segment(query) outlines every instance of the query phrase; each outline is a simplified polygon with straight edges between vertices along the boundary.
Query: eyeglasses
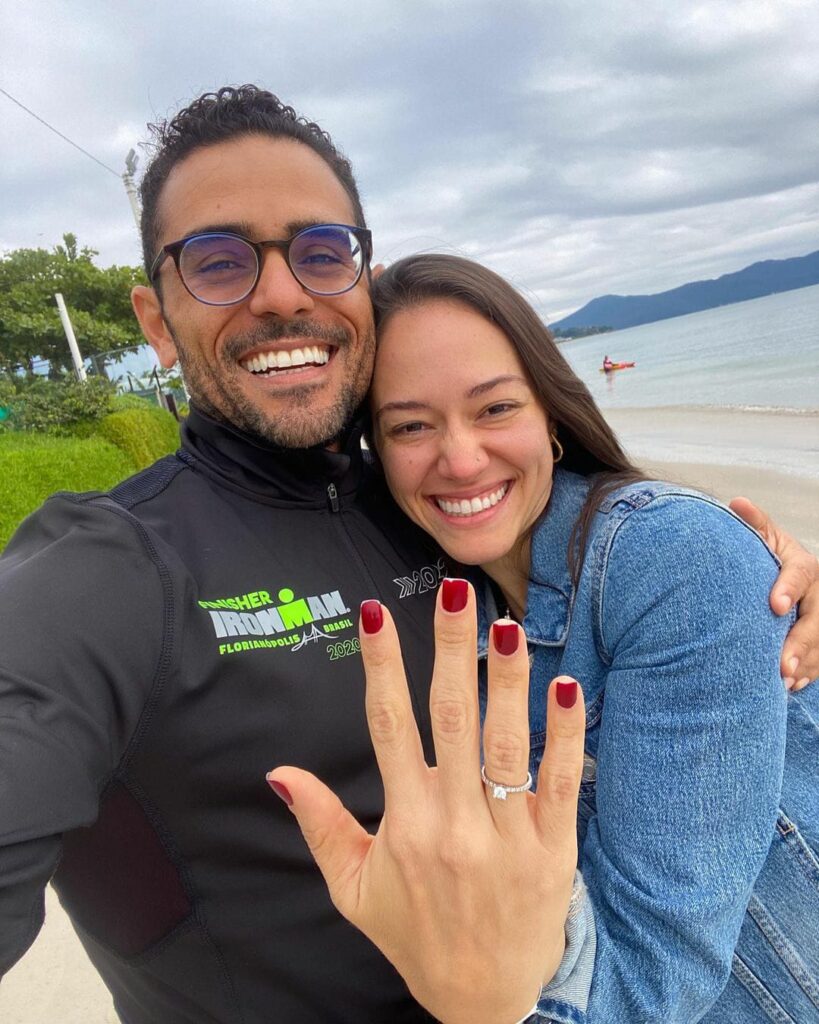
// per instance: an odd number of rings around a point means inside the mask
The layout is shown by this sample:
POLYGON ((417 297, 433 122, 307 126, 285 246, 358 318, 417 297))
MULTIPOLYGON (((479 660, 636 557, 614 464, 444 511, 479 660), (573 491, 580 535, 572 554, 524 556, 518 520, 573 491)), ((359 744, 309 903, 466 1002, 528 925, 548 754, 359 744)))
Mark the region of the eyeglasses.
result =
POLYGON ((326 296, 342 294, 356 286, 371 255, 371 233, 366 229, 339 224, 320 224, 301 229, 289 239, 254 242, 234 232, 204 232, 164 245, 151 267, 150 280, 154 281, 163 262, 168 256, 172 258, 185 288, 196 300, 209 305, 224 306, 241 302, 254 290, 260 278, 263 248, 277 248, 282 251, 293 275, 304 289, 314 294, 326 296))

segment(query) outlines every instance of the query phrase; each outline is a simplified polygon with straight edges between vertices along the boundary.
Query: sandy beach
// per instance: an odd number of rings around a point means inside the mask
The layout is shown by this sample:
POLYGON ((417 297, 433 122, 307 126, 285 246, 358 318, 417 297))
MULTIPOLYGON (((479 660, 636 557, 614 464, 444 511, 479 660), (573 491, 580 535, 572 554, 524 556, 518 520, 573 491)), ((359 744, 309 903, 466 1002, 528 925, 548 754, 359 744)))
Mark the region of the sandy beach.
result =
MULTIPOLYGON (((819 413, 792 413, 677 407, 654 409, 607 410, 605 414, 634 459, 650 473, 708 491, 724 500, 742 494, 757 502, 819 556, 819 413)), ((46 924, 34 946, 0 984, 0 1020, 5 1024, 115 1024, 117 1019, 107 993, 89 963, 52 891, 48 891, 46 924)))

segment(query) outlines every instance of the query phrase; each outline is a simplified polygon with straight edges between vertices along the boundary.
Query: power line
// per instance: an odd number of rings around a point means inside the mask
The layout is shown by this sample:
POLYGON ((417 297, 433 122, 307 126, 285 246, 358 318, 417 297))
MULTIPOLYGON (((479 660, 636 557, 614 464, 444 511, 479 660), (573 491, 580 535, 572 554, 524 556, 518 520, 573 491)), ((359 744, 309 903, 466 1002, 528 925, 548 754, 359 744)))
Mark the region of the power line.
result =
POLYGON ((120 179, 121 175, 80 146, 39 116, 10 94, 4 89, 0 87, 0 92, 26 112, 37 120, 58 136, 102 167, 120 179))

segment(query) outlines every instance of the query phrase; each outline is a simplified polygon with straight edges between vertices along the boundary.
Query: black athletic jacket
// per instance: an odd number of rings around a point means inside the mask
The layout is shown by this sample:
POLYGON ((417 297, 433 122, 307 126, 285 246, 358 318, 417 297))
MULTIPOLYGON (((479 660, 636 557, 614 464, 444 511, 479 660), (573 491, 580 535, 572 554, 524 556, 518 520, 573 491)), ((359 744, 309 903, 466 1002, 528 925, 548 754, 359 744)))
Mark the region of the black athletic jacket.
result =
POLYGON ((380 597, 396 617, 425 748, 429 757, 428 685, 431 667, 431 612, 444 565, 427 540, 401 517, 361 457, 357 433, 349 438, 343 455, 319 449, 278 453, 193 411, 183 431, 183 448, 106 494, 60 494, 22 524, 0 561, 0 975, 26 951, 42 923, 44 888, 50 877, 126 1024, 367 1024, 413 1024, 431 1019, 411 1000, 401 979, 371 944, 334 910, 293 817, 265 785, 265 770, 286 762, 312 770, 332 787, 367 829, 374 830, 383 810, 383 795, 366 724, 356 617, 361 600, 380 597))

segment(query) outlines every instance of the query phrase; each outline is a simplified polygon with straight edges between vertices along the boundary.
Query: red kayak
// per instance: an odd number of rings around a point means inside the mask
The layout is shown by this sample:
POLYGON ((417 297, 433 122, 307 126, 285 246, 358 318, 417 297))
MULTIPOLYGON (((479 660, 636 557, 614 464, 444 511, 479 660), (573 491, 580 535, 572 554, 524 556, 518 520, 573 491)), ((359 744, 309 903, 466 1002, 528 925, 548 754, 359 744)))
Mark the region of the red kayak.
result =
POLYGON ((617 370, 632 368, 636 366, 636 362, 614 362, 609 367, 600 367, 599 372, 608 373, 617 370))

